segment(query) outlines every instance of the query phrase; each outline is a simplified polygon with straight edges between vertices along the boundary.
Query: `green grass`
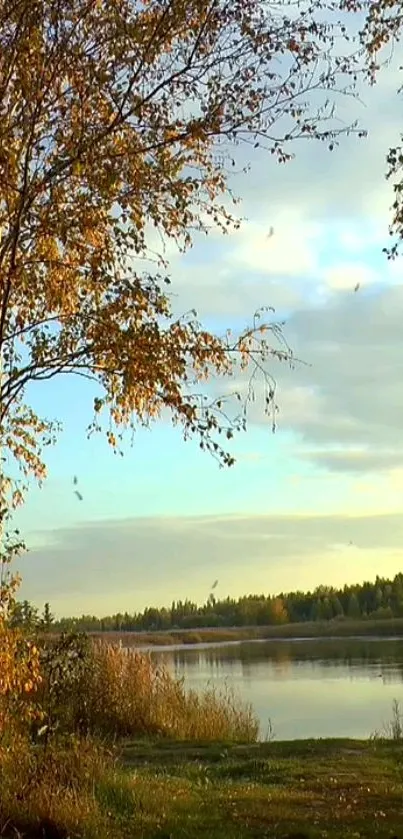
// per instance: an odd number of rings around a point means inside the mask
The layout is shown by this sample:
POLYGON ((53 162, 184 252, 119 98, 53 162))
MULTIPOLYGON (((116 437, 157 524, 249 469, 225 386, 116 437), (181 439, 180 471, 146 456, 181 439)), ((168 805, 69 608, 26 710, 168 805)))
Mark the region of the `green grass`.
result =
POLYGON ((152 632, 119 632, 89 633, 94 637, 112 642, 122 641, 125 646, 166 646, 180 644, 186 644, 228 642, 238 640, 270 639, 283 638, 362 637, 373 635, 382 637, 389 636, 403 636, 403 618, 393 618, 382 620, 335 620, 319 622, 292 623, 272 626, 250 627, 203 628, 183 630, 152 632))
POLYGON ((115 798, 110 793, 108 806, 115 806, 115 817, 127 838, 161 839, 171 837, 182 839, 240 839, 265 836, 273 839, 291 837, 327 838, 382 837, 403 836, 403 746, 394 743, 341 740, 320 740, 248 745, 240 745, 155 742, 133 742, 126 745, 120 758, 125 771, 117 771, 115 781, 126 793, 115 798))
POLYGON ((52 686, 57 690, 47 718, 53 726, 49 738, 31 737, 31 728, 15 720, 15 736, 0 735, 0 836, 6 839, 219 839, 253 839, 261 836, 273 839, 388 839, 403 838, 403 767, 402 716, 397 701, 393 707, 392 721, 384 729, 391 739, 374 738, 368 741, 320 740, 256 743, 257 727, 252 711, 229 694, 217 694, 208 689, 199 697, 138 651, 128 652, 102 643, 89 646, 84 669, 73 670, 71 662, 47 684, 45 678, 34 699, 41 708, 52 686))
POLYGON ((0 809, 0 835, 9 839, 23 836, 27 839, 182 839, 330 839, 390 839, 403 836, 403 745, 392 741, 316 740, 265 743, 246 745, 142 739, 121 744, 115 760, 89 741, 74 742, 63 749, 60 744, 36 767, 45 771, 29 775, 30 763, 22 752, 9 780, 12 786, 7 790, 7 772, 2 778, 0 809), (17 798, 15 770, 21 773, 20 793, 17 798))

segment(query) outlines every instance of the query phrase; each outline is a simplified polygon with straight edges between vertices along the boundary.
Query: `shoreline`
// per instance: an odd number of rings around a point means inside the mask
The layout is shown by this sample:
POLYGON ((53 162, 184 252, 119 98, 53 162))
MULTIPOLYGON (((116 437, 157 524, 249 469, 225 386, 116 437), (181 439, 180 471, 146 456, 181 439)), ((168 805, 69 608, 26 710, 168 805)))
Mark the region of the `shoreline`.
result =
POLYGON ((238 643, 245 641, 273 641, 286 640, 298 642, 323 639, 332 640, 356 640, 360 639, 375 640, 403 640, 403 617, 383 620, 362 620, 358 621, 336 620, 325 622, 312 622, 265 626, 175 629, 156 631, 100 631, 87 633, 90 637, 112 643, 121 643, 126 647, 171 647, 213 644, 238 643))
POLYGON ((400 767, 403 756, 403 745, 397 742, 334 738, 279 741, 246 745, 222 743, 185 743, 155 740, 127 742, 123 746, 119 763, 129 778, 135 774, 138 783, 152 802, 147 805, 149 821, 158 796, 164 803, 164 836, 211 837, 215 839, 245 839, 249 837, 268 836, 278 839, 352 839, 357 836, 363 839, 394 839, 402 836, 401 804, 403 789, 400 767))

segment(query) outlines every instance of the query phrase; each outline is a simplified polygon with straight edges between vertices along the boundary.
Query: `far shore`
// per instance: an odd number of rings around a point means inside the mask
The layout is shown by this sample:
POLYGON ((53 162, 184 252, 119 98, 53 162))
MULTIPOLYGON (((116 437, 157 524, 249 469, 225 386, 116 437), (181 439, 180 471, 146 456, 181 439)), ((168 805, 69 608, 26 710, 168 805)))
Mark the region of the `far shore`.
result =
POLYGON ((109 631, 88 633, 92 637, 113 643, 121 642, 125 646, 141 647, 189 645, 254 640, 269 640, 282 639, 297 640, 319 638, 352 638, 373 636, 383 638, 390 637, 403 639, 403 617, 383 620, 336 620, 321 622, 290 623, 281 625, 263 626, 195 628, 189 629, 172 629, 164 631, 109 631))

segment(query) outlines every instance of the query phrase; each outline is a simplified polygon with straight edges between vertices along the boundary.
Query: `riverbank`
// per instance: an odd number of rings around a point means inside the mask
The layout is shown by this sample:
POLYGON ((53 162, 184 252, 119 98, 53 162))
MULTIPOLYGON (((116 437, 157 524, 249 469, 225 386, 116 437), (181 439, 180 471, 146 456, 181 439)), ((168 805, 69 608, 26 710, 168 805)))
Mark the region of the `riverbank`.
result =
POLYGON ((21 797, 12 815, 1 828, 4 839, 72 839, 193 839, 363 839, 400 839, 403 835, 402 801, 403 797, 403 745, 390 741, 312 740, 243 745, 143 739, 124 743, 113 760, 111 753, 96 751, 95 744, 82 742, 74 753, 70 744, 65 754, 60 746, 52 755, 51 774, 36 785, 39 795, 29 808, 21 797), (48 798, 41 793, 48 791, 63 783, 63 794, 48 798))
POLYGON ((365 637, 371 636, 382 637, 403 637, 403 618, 394 618, 383 620, 336 620, 321 622, 292 623, 269 626, 183 629, 155 632, 103 632, 89 633, 92 637, 112 643, 120 642, 126 647, 174 646, 180 644, 190 645, 204 643, 228 643, 236 641, 282 639, 297 639, 365 637))
POLYGON ((115 816, 125 837, 185 837, 189 839, 240 839, 256 837, 315 839, 342 839, 403 836, 402 798, 403 794, 403 746, 393 742, 342 740, 308 740, 249 745, 189 744, 152 741, 128 743, 121 753, 123 796, 116 805, 115 816))
POLYGON ((258 724, 253 712, 226 689, 220 694, 208 685, 203 692, 186 691, 183 684, 139 651, 129 656, 119 647, 84 642, 78 635, 52 644, 42 655, 42 677, 31 700, 3 696, 3 712, 8 712, 9 723, 0 736, 0 833, 3 839, 129 839, 239 839, 266 837, 273 839, 361 839, 401 837, 403 788, 403 732, 398 706, 392 709, 392 722, 386 731, 394 740, 305 740, 257 743, 258 724))
MULTIPOLYGON (((91 746, 82 752, 80 764, 68 765, 69 783, 62 796, 55 798, 50 809, 51 818, 35 819, 32 810, 29 819, 11 820, 2 833, 8 839, 17 835, 30 839, 66 839, 73 836, 85 839, 259 839, 265 837, 276 839, 399 839, 403 834, 402 802, 403 794, 403 746, 393 742, 345 740, 313 740, 243 745, 188 743, 160 740, 140 740, 124 743, 115 764, 107 754, 103 759, 91 757, 91 746)), ((61 772, 63 754, 59 753, 53 760, 53 772, 61 772)), ((17 809, 25 809, 22 802, 17 809)))

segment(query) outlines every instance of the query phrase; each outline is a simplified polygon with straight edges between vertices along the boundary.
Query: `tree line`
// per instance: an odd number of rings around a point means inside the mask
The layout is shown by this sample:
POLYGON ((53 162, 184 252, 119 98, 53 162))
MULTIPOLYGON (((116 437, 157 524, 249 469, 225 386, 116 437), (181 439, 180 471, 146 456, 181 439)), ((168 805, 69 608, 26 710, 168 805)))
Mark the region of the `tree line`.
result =
POLYGON ((385 619, 403 616, 403 573, 398 573, 393 579, 377 577, 374 582, 365 581, 361 584, 345 585, 341 588, 321 585, 311 591, 297 591, 275 595, 251 594, 236 599, 229 597, 217 599, 212 592, 204 605, 199 605, 189 599, 174 601, 170 607, 147 607, 141 612, 121 612, 108 616, 83 615, 79 617, 64 617, 56 621, 47 602, 42 612, 27 601, 15 602, 9 619, 13 625, 29 627, 36 626, 43 630, 92 632, 97 631, 105 632, 154 631, 214 627, 262 626, 279 624, 350 619, 385 619))

